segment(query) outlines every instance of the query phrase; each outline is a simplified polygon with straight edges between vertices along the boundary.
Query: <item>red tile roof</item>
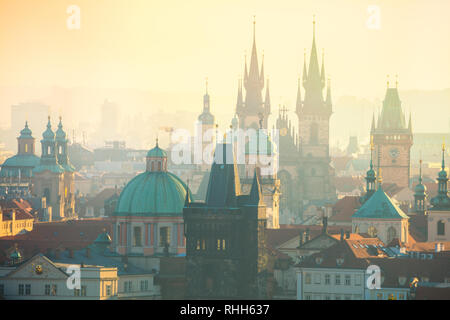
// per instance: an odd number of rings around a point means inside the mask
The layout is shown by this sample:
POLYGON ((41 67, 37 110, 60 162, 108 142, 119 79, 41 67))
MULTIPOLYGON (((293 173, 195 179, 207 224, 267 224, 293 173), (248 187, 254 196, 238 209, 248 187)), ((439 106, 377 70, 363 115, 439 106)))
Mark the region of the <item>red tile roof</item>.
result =
POLYGON ((351 222, 351 217, 357 209, 361 207, 360 200, 358 196, 346 196, 341 199, 337 201, 334 205, 332 209, 332 215, 329 219, 329 221, 334 222, 351 222))
POLYGON ((17 244, 19 250, 24 258, 31 257, 32 255, 40 252, 46 254, 48 249, 65 248, 70 248, 76 250, 82 249, 93 242, 97 237, 101 233, 105 230, 111 234, 112 228, 112 222, 108 219, 86 219, 82 220, 78 220, 55 222, 43 222, 35 223, 32 231, 20 235, 4 237, 0 238, 0 263, 4 262, 8 258, 6 254, 7 250, 17 244))
POLYGON ((25 200, 21 199, 14 199, 10 200, 0 200, 0 206, 2 210, 3 214, 3 220, 11 220, 12 216, 11 214, 13 210, 16 212, 15 218, 16 220, 29 219, 34 219, 34 216, 32 215, 33 209, 29 202, 25 200))

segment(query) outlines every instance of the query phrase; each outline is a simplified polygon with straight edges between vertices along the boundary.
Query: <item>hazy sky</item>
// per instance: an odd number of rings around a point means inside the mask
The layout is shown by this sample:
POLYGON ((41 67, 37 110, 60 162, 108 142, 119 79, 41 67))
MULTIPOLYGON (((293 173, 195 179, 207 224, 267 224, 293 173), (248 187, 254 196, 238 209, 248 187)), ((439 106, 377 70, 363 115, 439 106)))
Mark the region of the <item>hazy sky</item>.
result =
POLYGON ((387 74, 399 74, 401 89, 439 89, 450 87, 450 21, 448 17, 450 10, 450 1, 444 0, 369 0, 320 0, 308 1, 216 0, 162 1, 140 0, 0 0, 0 85, 45 85, 137 88, 168 91, 197 91, 204 86, 204 78, 209 77, 211 90, 220 95, 235 95, 237 78, 242 74, 244 53, 250 51, 252 32, 252 16, 256 15, 257 50, 265 53, 266 73, 270 78, 272 94, 277 98, 295 95, 296 78, 302 66, 304 49, 310 50, 312 34, 312 15, 316 14, 318 48, 325 48, 326 69, 331 78, 335 94, 351 94, 376 98, 383 94, 387 74), (65 12, 70 4, 77 4, 81 10, 81 30, 69 30, 65 24, 69 14, 65 12), (367 28, 366 23, 369 18, 368 5, 379 5, 381 15, 381 28, 377 30, 367 28))

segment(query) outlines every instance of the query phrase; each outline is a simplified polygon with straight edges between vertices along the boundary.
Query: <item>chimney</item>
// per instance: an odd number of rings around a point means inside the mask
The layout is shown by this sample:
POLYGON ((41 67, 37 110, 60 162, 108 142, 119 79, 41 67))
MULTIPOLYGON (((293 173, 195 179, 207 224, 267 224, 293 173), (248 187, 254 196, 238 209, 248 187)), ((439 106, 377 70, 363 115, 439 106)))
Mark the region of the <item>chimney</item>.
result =
POLYGON ((327 226, 328 228, 327 218, 325 215, 323 218, 323 227, 322 231, 325 235, 327 232, 327 226))
POLYGON ((340 240, 343 241, 344 239, 344 231, 341 227, 340 234, 340 240))
POLYGON ((303 244, 304 236, 304 231, 301 231, 299 235, 299 246, 300 248, 303 244))
POLYGON ((345 234, 345 238, 348 239, 350 238, 350 231, 346 231, 345 234))

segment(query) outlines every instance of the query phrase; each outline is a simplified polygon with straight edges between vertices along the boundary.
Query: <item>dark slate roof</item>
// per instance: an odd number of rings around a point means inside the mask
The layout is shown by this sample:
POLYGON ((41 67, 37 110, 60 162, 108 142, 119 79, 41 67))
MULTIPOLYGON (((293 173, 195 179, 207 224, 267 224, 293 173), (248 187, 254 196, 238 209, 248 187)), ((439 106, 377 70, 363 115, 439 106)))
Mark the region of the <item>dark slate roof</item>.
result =
POLYGON ((385 98, 383 102, 383 106, 380 120, 382 122, 378 123, 377 130, 402 130, 406 129, 405 117, 401 107, 401 103, 398 92, 398 88, 387 88, 385 98))
POLYGON ((237 207, 237 197, 241 194, 240 186, 240 182, 237 167, 234 160, 232 145, 224 143, 226 144, 217 144, 214 156, 214 161, 211 170, 205 202, 208 207, 237 207))

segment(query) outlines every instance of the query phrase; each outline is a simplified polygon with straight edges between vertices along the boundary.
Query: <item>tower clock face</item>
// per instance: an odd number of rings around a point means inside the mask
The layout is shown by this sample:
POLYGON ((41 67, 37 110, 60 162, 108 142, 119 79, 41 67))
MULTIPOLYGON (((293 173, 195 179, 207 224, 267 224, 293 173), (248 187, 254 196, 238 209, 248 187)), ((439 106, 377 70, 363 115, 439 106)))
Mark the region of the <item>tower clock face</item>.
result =
POLYGON ((399 154, 399 150, 396 148, 391 148, 389 152, 391 157, 393 158, 397 158, 399 154))

